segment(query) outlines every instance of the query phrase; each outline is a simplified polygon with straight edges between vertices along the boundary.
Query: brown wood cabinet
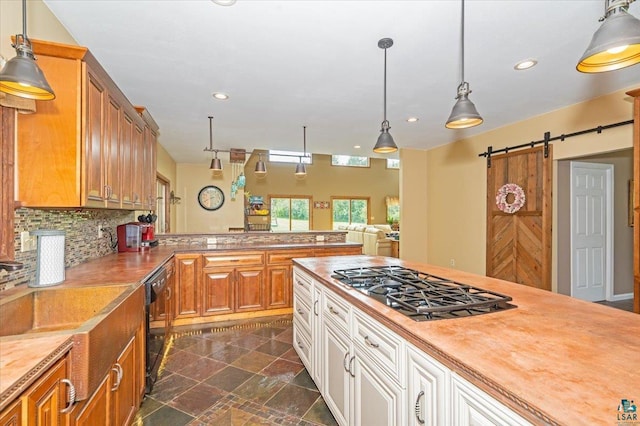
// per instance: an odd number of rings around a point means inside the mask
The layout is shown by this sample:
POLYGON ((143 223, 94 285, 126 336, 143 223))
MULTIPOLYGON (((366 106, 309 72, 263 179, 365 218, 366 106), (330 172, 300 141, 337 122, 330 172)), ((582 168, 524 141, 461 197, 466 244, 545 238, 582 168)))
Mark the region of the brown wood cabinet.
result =
POLYGON ((21 426, 23 422, 22 421, 22 400, 18 399, 6 408, 0 414, 0 426, 21 426))
POLYGON ((266 304, 266 309, 286 308, 292 306, 292 258, 301 258, 313 256, 313 250, 307 249, 305 250, 276 250, 267 252, 267 265, 266 304))
POLYGON ((201 292, 200 285, 202 270, 201 264, 202 260, 202 254, 175 254, 176 285, 174 294, 175 314, 175 319, 198 317, 200 312, 200 296, 201 292))
POLYGON ((98 207, 132 209, 152 209, 155 200, 152 196, 153 186, 143 187, 143 178, 155 180, 155 136, 145 141, 145 128, 157 136, 157 126, 147 113, 142 117, 86 48, 36 40, 31 40, 39 65, 56 90, 56 100, 37 103, 38 113, 20 116, 18 120, 18 155, 17 160, 19 191, 16 198, 29 207, 98 207), (139 189, 133 174, 140 171, 139 189), (138 206, 133 199, 137 193, 139 200, 138 206))
POLYGON ((67 357, 63 357, 54 365, 27 391, 24 399, 27 409, 26 425, 43 426, 52 426, 64 424, 61 412, 65 407, 67 386, 61 380, 68 378, 68 372, 67 357))
POLYGON ((204 268, 202 276, 203 310, 202 315, 206 316, 220 314, 233 313, 234 309, 234 274, 235 272, 233 268, 225 267, 218 267, 216 268, 204 268))

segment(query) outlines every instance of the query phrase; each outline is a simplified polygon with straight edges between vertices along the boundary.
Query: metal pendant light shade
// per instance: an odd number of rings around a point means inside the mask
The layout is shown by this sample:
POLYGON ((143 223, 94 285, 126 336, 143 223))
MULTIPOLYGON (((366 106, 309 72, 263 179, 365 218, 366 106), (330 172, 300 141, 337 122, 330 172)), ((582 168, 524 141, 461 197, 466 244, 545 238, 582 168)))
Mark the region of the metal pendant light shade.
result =
POLYGON ((265 175, 267 172, 266 166, 263 160, 262 159, 262 154, 259 154, 259 159, 256 163, 255 170, 254 169, 255 174, 261 176, 261 175, 265 175))
POLYGON ((387 119, 386 108, 387 104, 386 99, 386 91, 387 49, 393 46, 393 40, 390 38, 383 38, 378 41, 378 47, 384 50, 384 95, 383 100, 384 118, 381 127, 381 133, 373 149, 374 153, 380 153, 384 154, 388 153, 392 153, 398 150, 398 148, 389 132, 390 127, 389 122, 387 119))
POLYGON ((303 157, 299 157, 299 163, 296 165, 295 174, 298 177, 302 177, 306 176, 306 168, 303 162, 302 161, 306 156, 306 126, 303 126, 303 157))
POLYGON ((468 84, 464 78, 464 0, 462 0, 461 15, 461 58, 460 62, 461 68, 461 82, 458 87, 457 91, 456 102, 448 119, 445 124, 445 127, 451 129, 461 129, 473 127, 481 124, 483 121, 474 104, 467 98, 471 92, 468 84))
POLYGON ((46 79, 43 73, 36 63, 26 29, 26 0, 23 0, 22 4, 23 26, 23 34, 16 35, 16 42, 12 45, 16 50, 16 56, 7 62, 0 72, 0 91, 19 97, 37 100, 51 100, 55 98, 55 94, 46 79))
POLYGON ((217 158, 217 154, 216 152, 216 156, 211 162, 210 169, 214 171, 214 172, 221 171, 223 170, 221 162, 221 160, 217 158))
POLYGON ((616 70, 640 63, 640 21, 627 12, 630 1, 610 0, 605 0, 605 14, 604 21, 600 27, 594 34, 590 43, 576 67, 578 71, 586 73, 596 73, 616 70))
POLYGON ((479 114, 473 102, 468 99, 469 90, 468 83, 464 82, 459 86, 457 100, 445 125, 448 129, 460 129, 467 128, 479 125, 484 121, 479 114))

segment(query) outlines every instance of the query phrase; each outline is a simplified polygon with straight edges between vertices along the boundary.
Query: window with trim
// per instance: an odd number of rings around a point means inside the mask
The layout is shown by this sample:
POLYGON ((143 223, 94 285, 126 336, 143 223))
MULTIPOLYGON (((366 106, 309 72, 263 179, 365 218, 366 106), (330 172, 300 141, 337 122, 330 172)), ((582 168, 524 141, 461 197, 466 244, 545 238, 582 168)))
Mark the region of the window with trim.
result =
POLYGON ((158 173, 156 179, 156 209, 157 219, 155 223, 154 230, 157 234, 162 234, 170 232, 170 183, 168 179, 158 173))
POLYGON ((297 196, 293 197, 272 195, 270 196, 271 204, 271 229, 273 232, 296 231, 307 231, 311 229, 311 196, 297 196))
POLYGON ((389 169, 399 169, 400 167, 400 160, 398 159, 387 159, 386 162, 386 168, 389 169))
POLYGON ((332 166, 362 167, 370 167, 370 161, 369 157, 363 156, 338 155, 337 155, 332 155, 332 159, 331 162, 332 166))
POLYGON ((399 198, 395 196, 387 196, 385 199, 387 214, 387 223, 391 224, 395 223, 399 223, 400 219, 400 207, 399 198))
POLYGON ((332 211, 332 229, 335 230, 339 229, 341 225, 358 224, 368 224, 369 213, 369 198, 333 197, 331 198, 332 203, 331 207, 332 211))
POLYGON ((312 164, 312 153, 306 153, 294 151, 289 151, 269 150, 269 162, 296 163, 301 162, 305 164, 312 164))

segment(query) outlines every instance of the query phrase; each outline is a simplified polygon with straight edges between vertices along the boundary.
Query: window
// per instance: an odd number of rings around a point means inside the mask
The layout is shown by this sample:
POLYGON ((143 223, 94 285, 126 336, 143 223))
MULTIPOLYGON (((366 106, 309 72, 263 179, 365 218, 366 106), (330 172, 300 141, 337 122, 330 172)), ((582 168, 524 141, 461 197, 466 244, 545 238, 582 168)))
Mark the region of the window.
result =
POLYGON ((386 167, 389 169, 399 169, 400 167, 400 160, 398 159, 387 159, 386 162, 386 167))
POLYGON ((385 199, 387 214, 387 222, 391 224, 394 223, 398 223, 400 220, 400 207, 399 198, 394 196, 387 196, 385 199))
POLYGON ((362 167, 370 167, 369 161, 369 157, 363 156, 336 155, 332 155, 332 160, 331 164, 334 166, 339 166, 362 167))
POLYGON ((170 211, 169 207, 170 199, 170 187, 168 179, 157 173, 156 182, 156 209, 157 219, 154 226, 154 231, 159 234, 162 234, 170 232, 169 226, 170 220, 170 211))
POLYGON ((278 196, 270 196, 271 202, 271 230, 275 232, 296 231, 307 231, 311 229, 311 197, 299 196, 294 197, 278 196))
POLYGON ((312 155, 309 153, 304 154, 303 152, 289 151, 269 150, 269 162, 297 163, 299 162, 302 157, 302 163, 307 164, 312 164, 312 155))
POLYGON ((367 224, 368 222, 369 198, 348 198, 332 197, 332 229, 337 230, 341 225, 358 224, 367 224))

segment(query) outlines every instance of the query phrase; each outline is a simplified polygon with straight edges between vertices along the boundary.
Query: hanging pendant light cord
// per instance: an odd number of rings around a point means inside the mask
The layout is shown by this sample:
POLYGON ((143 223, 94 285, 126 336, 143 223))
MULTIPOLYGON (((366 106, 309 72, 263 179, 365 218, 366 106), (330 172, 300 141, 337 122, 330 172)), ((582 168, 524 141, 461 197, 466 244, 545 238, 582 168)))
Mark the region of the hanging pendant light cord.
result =
POLYGON ((22 5, 23 29, 23 36, 26 40, 27 36, 27 26, 26 7, 26 0, 23 0, 22 5))
POLYGON ((210 145, 209 150, 212 151, 213 151, 212 138, 212 123, 213 117, 211 116, 209 116, 210 126, 210 145))
POLYGON ((306 157, 306 126, 303 126, 303 156, 306 157))
POLYGON ((383 83, 384 91, 383 99, 384 107, 383 105, 384 116, 384 120, 386 123, 387 119, 387 107, 386 109, 387 103, 386 95, 387 91, 386 89, 387 79, 387 49, 385 46, 384 53, 384 85, 383 83))
POLYGON ((464 11, 465 8, 464 3, 465 5, 464 0, 462 0, 461 24, 461 84, 463 84, 465 80, 464 79, 464 38, 465 40, 464 33, 464 19, 465 14, 464 11))

